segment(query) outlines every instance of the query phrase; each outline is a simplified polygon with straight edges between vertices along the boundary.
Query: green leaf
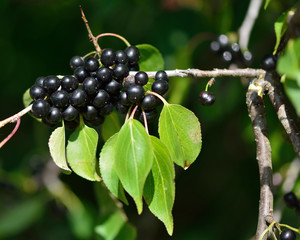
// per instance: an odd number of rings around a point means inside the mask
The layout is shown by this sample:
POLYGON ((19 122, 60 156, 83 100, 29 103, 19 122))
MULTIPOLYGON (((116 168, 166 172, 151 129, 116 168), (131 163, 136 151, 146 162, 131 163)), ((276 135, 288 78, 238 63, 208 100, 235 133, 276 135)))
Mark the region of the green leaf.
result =
POLYGON ((175 184, 174 180, 175 176, 174 166, 167 148, 158 138, 151 136, 152 145, 154 153, 153 163, 152 170, 147 179, 144 190, 144 196, 147 203, 151 212, 161 220, 165 225, 170 236, 173 232, 173 221, 172 210, 174 202, 175 196, 175 184))
POLYGON ((131 224, 127 222, 128 223, 125 223, 119 233, 114 240, 135 240, 136 238, 136 234, 137 236, 136 230, 131 224))
POLYGON ((288 16, 287 12, 283 12, 276 21, 274 25, 274 27, 276 38, 276 43, 275 45, 273 54, 276 54, 278 47, 280 43, 281 39, 286 31, 287 29, 287 16, 288 16))
POLYGON ((271 1, 272 0, 265 0, 264 9, 265 11, 266 9, 271 1))
POLYGON ((142 198, 143 194, 143 190, 146 179, 151 169, 153 160, 153 152, 150 138, 142 124, 136 120, 130 118, 123 126, 118 134, 117 144, 115 146, 115 161, 114 163, 117 174, 124 188, 133 198, 137 206, 137 209, 139 214, 142 212, 143 206, 142 198))
POLYGON ((287 46, 283 55, 279 58, 277 66, 277 70, 281 75, 286 74, 286 77, 292 80, 296 80, 298 84, 299 87, 300 85, 300 39, 295 39, 297 40, 291 40, 289 41, 287 46))
POLYGON ((161 141, 168 147, 172 160, 178 165, 186 169, 195 161, 200 152, 202 144, 200 123, 198 119, 194 114, 194 113, 180 105, 172 104, 165 104, 161 113, 159 120, 159 133, 161 141))
POLYGON ((101 176, 104 182, 107 187, 112 193, 114 195, 119 199, 123 201, 124 203, 128 205, 128 202, 125 195, 123 188, 121 184, 118 176, 116 173, 114 165, 115 153, 115 146, 117 142, 118 134, 117 132, 116 134, 111 137, 105 144, 102 148, 100 155, 99 163, 100 167, 101 176))
POLYGON ((162 56, 158 49, 151 45, 147 44, 141 44, 135 46, 139 49, 140 53, 139 65, 140 71, 156 71, 164 69, 164 61, 162 56))
POLYGON ((84 178, 88 180, 95 181, 100 181, 100 178, 96 171, 97 167, 96 153, 98 140, 98 134, 94 129, 87 126, 81 121, 80 125, 71 135, 68 140, 67 151, 67 160, 71 168, 75 173, 84 178))
POLYGON ((118 115, 114 110, 112 113, 105 117, 104 123, 101 126, 101 130, 102 136, 104 140, 105 141, 106 141, 113 135, 119 131, 121 127, 121 124, 118 115))
POLYGON ((49 139, 48 146, 49 146, 50 154, 53 160, 58 167, 66 171, 72 172, 71 171, 71 170, 68 166, 66 158, 65 145, 65 129, 64 122, 62 126, 63 127, 59 127, 54 130, 51 135, 49 139))
POLYGON ((33 100, 30 96, 29 91, 30 91, 30 87, 29 89, 27 89, 23 95, 23 103, 25 108, 29 106, 33 100))
POLYGON ((295 81, 288 79, 287 78, 284 82, 284 88, 287 95, 291 101, 293 105, 294 106, 298 116, 300 116, 300 88, 295 81))

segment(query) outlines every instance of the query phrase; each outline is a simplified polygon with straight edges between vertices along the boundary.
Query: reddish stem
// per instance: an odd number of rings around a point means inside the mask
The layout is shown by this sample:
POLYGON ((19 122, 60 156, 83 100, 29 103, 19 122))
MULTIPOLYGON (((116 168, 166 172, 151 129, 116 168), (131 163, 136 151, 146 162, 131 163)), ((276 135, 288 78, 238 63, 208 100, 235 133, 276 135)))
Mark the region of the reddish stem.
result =
POLYGON ((19 118, 18 117, 16 125, 12 132, 0 143, 0 148, 2 148, 5 144, 5 143, 9 141, 17 131, 20 125, 21 119, 19 118))

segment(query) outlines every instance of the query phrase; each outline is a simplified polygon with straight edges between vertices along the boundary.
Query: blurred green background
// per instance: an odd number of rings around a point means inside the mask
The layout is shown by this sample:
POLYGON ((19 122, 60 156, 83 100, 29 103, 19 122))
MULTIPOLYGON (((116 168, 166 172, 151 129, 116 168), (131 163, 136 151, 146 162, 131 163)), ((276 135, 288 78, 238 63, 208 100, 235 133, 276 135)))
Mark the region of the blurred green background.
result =
MULTIPOLYGON (((147 0, 143 1, 135 0, 0 0, 0 67, 0 95, 1 103, 0 120, 9 117, 23 108, 22 95, 34 82, 38 76, 72 74, 68 62, 73 55, 84 55, 93 50, 93 45, 89 42, 86 30, 81 18, 79 7, 81 5, 89 21, 90 26, 95 35, 106 32, 118 33, 123 36, 132 44, 149 43, 158 48, 165 58, 165 69, 186 68, 212 69, 227 67, 209 49, 210 42, 222 33, 236 32, 241 24, 250 1, 228 0, 147 0)), ((194 240, 199 239, 249 239, 254 235, 256 227, 259 195, 258 167, 255 158, 255 143, 245 102, 246 85, 237 78, 218 78, 211 89, 216 95, 216 103, 210 107, 202 107, 198 101, 198 93, 204 89, 208 79, 185 79, 175 78, 170 80, 169 101, 182 104, 195 112, 202 125, 203 145, 199 158, 187 171, 176 169, 176 197, 173 211, 175 226, 174 235, 169 237, 162 223, 151 214, 146 207, 142 215, 138 216, 133 202, 124 208, 129 220, 137 229, 137 239, 149 240, 158 239, 194 240)), ((94 232, 94 228, 105 214, 105 207, 101 201, 101 185, 89 182, 73 174, 56 177, 58 169, 48 165, 50 159, 47 142, 52 130, 39 123, 28 116, 23 116, 19 131, 0 151, 0 239, 19 239, 103 239, 94 232)), ((273 24, 280 14, 295 2, 291 0, 285 1, 273 0, 267 10, 261 10, 250 39, 249 48, 255 58, 251 67, 258 68, 263 55, 272 53, 275 42, 273 24)), ((266 104, 270 136, 273 151, 274 171, 282 173, 282 177, 295 155, 271 106, 266 99, 266 104)), ((118 49, 126 48, 122 42, 113 38, 100 39, 100 46, 118 49)), ((299 219, 294 211, 284 209, 285 223, 300 227, 299 219)), ((0 140, 4 139, 13 128, 12 124, 0 129, 0 140)), ((280 185, 275 200, 282 198, 280 185)), ((154 123, 151 130, 156 132, 154 123)), ((118 239, 126 240, 125 236, 118 239)))

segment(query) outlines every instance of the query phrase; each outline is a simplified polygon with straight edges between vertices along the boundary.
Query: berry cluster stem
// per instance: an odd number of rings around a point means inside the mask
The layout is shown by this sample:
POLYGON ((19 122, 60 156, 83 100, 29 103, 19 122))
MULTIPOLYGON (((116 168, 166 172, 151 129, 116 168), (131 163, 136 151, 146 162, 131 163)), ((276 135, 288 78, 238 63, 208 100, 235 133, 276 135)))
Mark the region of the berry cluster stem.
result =
POLYGON ((120 39, 121 40, 125 43, 127 47, 131 46, 131 45, 125 38, 120 35, 113 33, 105 33, 101 34, 97 36, 96 35, 96 40, 97 40, 102 37, 109 36, 115 37, 120 39))
POLYGON ((1 121, 0 124, 0 128, 1 128, 7 124, 9 123, 13 123, 17 121, 19 119, 24 115, 30 111, 31 111, 32 105, 32 104, 30 105, 21 111, 14 115, 8 118, 1 121))

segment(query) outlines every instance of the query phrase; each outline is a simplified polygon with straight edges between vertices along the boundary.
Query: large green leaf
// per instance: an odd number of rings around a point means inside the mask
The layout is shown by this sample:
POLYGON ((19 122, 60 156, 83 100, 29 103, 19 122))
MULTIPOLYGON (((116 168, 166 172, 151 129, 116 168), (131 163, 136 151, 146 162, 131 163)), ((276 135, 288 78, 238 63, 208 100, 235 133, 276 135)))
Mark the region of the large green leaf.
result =
POLYGON ((62 126, 63 127, 59 127, 54 130, 51 135, 49 139, 48 146, 49 146, 50 154, 53 160, 57 166, 64 170, 71 172, 71 170, 68 166, 66 158, 65 145, 65 129, 64 122, 62 126))
POLYGON ((154 71, 163 70, 164 68, 164 61, 162 56, 158 49, 151 45, 147 44, 139 44, 141 45, 136 45, 140 52, 139 69, 142 71, 154 71))
POLYGON ((174 202, 175 196, 175 184, 174 180, 175 176, 174 166, 167 148, 158 138, 151 136, 152 145, 154 154, 152 170, 147 179, 144 190, 144 197, 149 207, 150 211, 162 221, 165 225, 170 236, 173 232, 173 221, 172 210, 174 202))
POLYGON ((109 140, 107 140, 105 144, 102 148, 99 161, 100 169, 101 176, 104 182, 107 187, 115 196, 121 200, 126 204, 128 204, 123 188, 121 184, 118 176, 116 173, 114 166, 115 150, 115 146, 117 142, 118 134, 117 132, 116 134, 112 136, 109 140))
POLYGON ((172 104, 165 104, 161 113, 159 120, 159 133, 161 141, 168 147, 172 160, 178 165, 186 169, 195 161, 200 152, 202 144, 200 123, 198 119, 194 114, 194 113, 180 105, 172 104))
POLYGON ((276 53, 281 40, 281 39, 286 31, 287 29, 287 16, 288 16, 287 12, 283 12, 276 21, 274 25, 274 27, 276 38, 276 43, 275 45, 273 54, 275 54, 276 53))
POLYGON ((84 124, 81 119, 81 124, 71 135, 68 140, 67 151, 67 160, 71 168, 75 173, 84 178, 88 180, 96 181, 100 181, 100 178, 96 171, 97 167, 96 153, 98 140, 98 134, 94 129, 89 127, 84 124))
POLYGON ((299 86, 300 86, 300 39, 295 39, 297 40, 290 40, 287 46, 283 55, 279 58, 277 66, 277 69, 280 74, 286 74, 286 77, 292 80, 296 80, 299 86))
POLYGON ((150 138, 142 124, 136 120, 130 118, 123 126, 118 134, 117 144, 115 146, 115 161, 114 163, 117 174, 124 188, 133 198, 137 206, 137 209, 139 214, 142 212, 143 206, 142 198, 143 194, 143 190, 146 179, 151 169, 153 160, 153 152, 150 138))
POLYGON ((113 135, 119 131, 121 127, 121 124, 118 115, 114 110, 112 113, 105 117, 104 123, 101 126, 101 133, 104 140, 105 141, 106 141, 113 135))

